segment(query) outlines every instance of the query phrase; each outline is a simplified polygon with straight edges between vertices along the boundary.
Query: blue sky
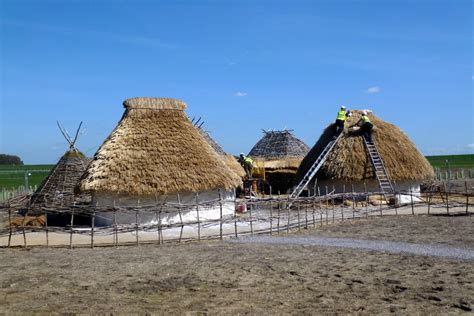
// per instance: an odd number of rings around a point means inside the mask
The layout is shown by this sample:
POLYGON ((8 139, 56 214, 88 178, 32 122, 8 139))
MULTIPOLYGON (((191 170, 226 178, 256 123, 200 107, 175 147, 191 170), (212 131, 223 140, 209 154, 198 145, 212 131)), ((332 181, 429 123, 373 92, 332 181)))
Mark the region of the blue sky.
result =
POLYGON ((85 128, 77 146, 91 156, 115 126, 123 113, 122 100, 138 96, 175 97, 188 103, 187 113, 191 117, 203 117, 206 128, 229 153, 248 152, 262 135, 261 129, 293 129, 297 136, 312 147, 325 126, 335 119, 340 104, 355 109, 370 108, 380 117, 401 127, 424 154, 474 153, 472 1, 391 1, 387 0, 369 1, 114 1, 50 1, 0 0, 1 46, 0 152, 19 155, 26 163, 54 163, 68 147, 56 126, 57 119, 72 133, 82 119, 85 128))

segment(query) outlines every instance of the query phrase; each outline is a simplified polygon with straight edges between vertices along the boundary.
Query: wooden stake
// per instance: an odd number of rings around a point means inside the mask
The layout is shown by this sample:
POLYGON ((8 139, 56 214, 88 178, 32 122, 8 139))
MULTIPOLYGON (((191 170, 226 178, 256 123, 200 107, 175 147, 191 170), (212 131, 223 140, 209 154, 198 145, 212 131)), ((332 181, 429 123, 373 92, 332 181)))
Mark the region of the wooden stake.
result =
POLYGON ((11 209, 9 206, 8 210, 9 226, 9 234, 8 243, 8 247, 9 249, 11 245, 12 231, 12 226, 11 213, 11 209))
POLYGON ((273 209, 272 198, 270 195, 270 234, 272 234, 272 230, 273 214, 273 209))
POLYGON ((75 212, 73 207, 71 214, 70 227, 70 243, 69 248, 72 249, 73 247, 73 234, 74 218, 74 214, 75 212))
POLYGON ((198 241, 202 240, 201 239, 201 226, 199 212, 199 208, 198 193, 196 193, 196 208, 197 214, 198 230, 198 241))
POLYGON ((366 183, 364 180, 364 189, 366 200, 365 206, 366 210, 366 217, 368 217, 368 208, 369 196, 367 190, 366 183))
POLYGON ((431 202, 432 196, 432 188, 431 184, 429 188, 428 205, 428 216, 430 213, 431 202))
MULTIPOLYGON (((182 239, 182 238, 184 227, 182 216, 181 209, 181 202, 180 195, 178 192, 177 196, 178 204, 178 212, 180 219, 181 227, 180 232, 179 243, 181 243, 182 239)), ((221 211, 221 220, 222 218, 222 209, 221 211)), ((220 195, 220 190, 219 193, 220 195)), ((221 238, 222 240, 222 237, 221 238)))
POLYGON ((221 189, 218 190, 219 199, 220 217, 220 238, 222 241, 223 237, 223 209, 222 196, 221 189))
MULTIPOLYGON (((46 243, 46 247, 49 248, 49 236, 48 219, 48 212, 46 208, 45 213, 45 227, 46 243)), ((26 240, 25 238, 25 242, 26 244, 26 240)))
POLYGON ((341 212, 341 216, 343 222, 344 220, 344 205, 345 189, 345 184, 343 184, 343 192, 342 197, 341 212))
POLYGON ((465 185, 466 201, 466 214, 468 214, 469 206, 469 199, 468 188, 467 183, 465 180, 465 185))
POLYGON ((411 186, 410 187, 410 193, 411 203, 412 215, 414 215, 414 211, 413 198, 413 194, 411 186))
MULTIPOLYGON (((444 182, 444 186, 446 197, 446 207, 447 213, 449 216, 449 189, 446 185, 446 182, 444 182)), ((448 184, 449 186, 449 181, 448 184)))
POLYGON ((91 248, 94 248, 94 235, 95 219, 95 211, 94 209, 91 221, 91 248))

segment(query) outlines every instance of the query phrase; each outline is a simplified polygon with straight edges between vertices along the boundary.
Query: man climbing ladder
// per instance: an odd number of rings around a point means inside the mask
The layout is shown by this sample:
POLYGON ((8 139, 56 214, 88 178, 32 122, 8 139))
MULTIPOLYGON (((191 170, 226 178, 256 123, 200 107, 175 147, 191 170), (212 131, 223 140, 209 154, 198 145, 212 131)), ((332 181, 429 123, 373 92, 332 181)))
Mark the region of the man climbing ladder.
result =
POLYGON ((357 125, 360 126, 362 135, 370 142, 372 142, 372 133, 373 125, 370 120, 368 116, 367 111, 362 111, 362 116, 360 120, 358 121, 357 125))
POLYGON ((338 111, 337 116, 335 123, 336 128, 336 132, 335 136, 337 137, 339 134, 343 132, 344 128, 345 120, 346 122, 349 112, 349 110, 346 114, 346 108, 345 106, 341 106, 340 110, 338 111))

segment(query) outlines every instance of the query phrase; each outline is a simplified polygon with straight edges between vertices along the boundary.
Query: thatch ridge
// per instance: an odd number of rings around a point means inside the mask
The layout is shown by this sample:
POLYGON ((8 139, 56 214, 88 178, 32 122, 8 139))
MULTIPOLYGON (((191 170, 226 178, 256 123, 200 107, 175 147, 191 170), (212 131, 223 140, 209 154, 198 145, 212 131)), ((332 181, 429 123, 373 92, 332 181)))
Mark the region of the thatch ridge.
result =
MULTIPOLYGON (((381 157, 391 179, 396 181, 432 179, 434 175, 433 169, 430 164, 404 132, 398 127, 382 120, 372 113, 367 114, 374 125, 373 136, 381 157)), ((351 111, 352 115, 345 124, 344 134, 338 144, 334 147, 327 160, 316 176, 319 180, 327 179, 351 181, 359 181, 375 178, 360 132, 349 131, 349 127, 358 122, 361 116, 361 111, 351 111)), ((322 135, 302 162, 297 175, 301 179, 306 173, 325 147, 334 136, 335 132, 335 127, 333 122, 324 130, 322 135)))
MULTIPOLYGON (((222 188, 228 190, 238 187, 241 183, 241 179, 233 172, 227 166, 192 124, 184 112, 176 109, 150 108, 146 109, 127 106, 124 115, 116 127, 98 150, 83 177, 79 188, 84 191, 90 191, 132 195, 167 195, 182 192, 198 192, 222 188)), ((148 102, 140 100, 139 106, 148 102)))
POLYGON ((187 106, 183 101, 175 99, 169 98, 156 98, 138 97, 128 99, 123 102, 123 106, 126 108, 145 109, 157 109, 178 110, 185 110, 187 106))

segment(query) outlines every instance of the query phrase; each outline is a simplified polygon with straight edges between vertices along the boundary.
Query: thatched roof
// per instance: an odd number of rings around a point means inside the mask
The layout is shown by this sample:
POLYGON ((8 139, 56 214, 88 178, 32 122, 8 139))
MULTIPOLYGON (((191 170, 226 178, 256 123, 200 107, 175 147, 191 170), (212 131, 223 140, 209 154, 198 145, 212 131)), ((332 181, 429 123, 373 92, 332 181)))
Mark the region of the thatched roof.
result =
POLYGON ((241 180, 235 173, 231 171, 214 150, 192 124, 184 112, 186 106, 184 102, 178 100, 165 98, 134 98, 124 101, 125 112, 118 125, 98 150, 85 173, 80 185, 80 190, 118 194, 137 195, 167 195, 182 192, 198 192, 222 188, 229 190, 240 185, 241 180))
POLYGON ((43 181, 39 187, 33 194, 30 201, 32 206, 49 205, 70 205, 75 201, 87 201, 89 197, 86 195, 74 195, 74 189, 86 169, 89 162, 83 153, 74 148, 70 148, 60 159, 47 177, 43 181))
MULTIPOLYGON (((386 122, 369 112, 369 117, 374 126, 373 137, 391 179, 397 181, 430 179, 434 177, 433 169, 425 157, 421 154, 403 131, 395 125, 386 122)), ((361 111, 351 111, 352 115, 345 124, 344 134, 338 144, 334 147, 327 160, 316 176, 319 179, 334 179, 350 181, 360 181, 374 178, 371 163, 366 151, 360 132, 349 131, 349 127, 357 123, 361 116, 361 111)), ((335 127, 333 122, 324 130, 322 135, 303 161, 298 172, 299 178, 305 175, 324 148, 333 137, 335 132, 335 127)))
POLYGON ((223 149, 210 135, 210 134, 201 127, 196 128, 198 129, 201 134, 206 140, 211 147, 216 151, 223 160, 228 167, 240 177, 244 177, 246 175, 245 171, 237 160, 234 156, 226 153, 223 149))
POLYGON ((263 162, 266 169, 294 169, 298 168, 302 160, 309 151, 309 147, 303 142, 297 138, 288 130, 284 130, 282 131, 264 131, 264 135, 251 150, 249 154, 252 158, 258 162, 263 162))

